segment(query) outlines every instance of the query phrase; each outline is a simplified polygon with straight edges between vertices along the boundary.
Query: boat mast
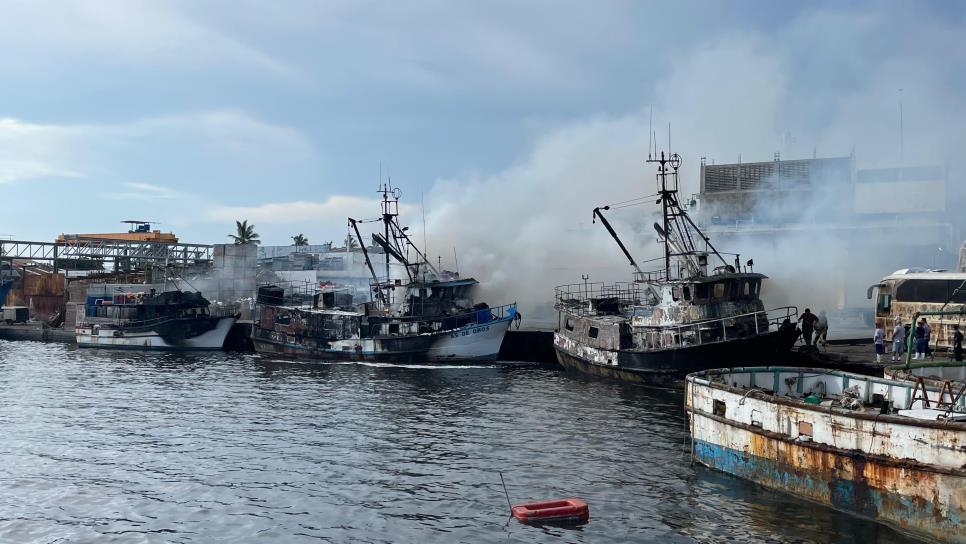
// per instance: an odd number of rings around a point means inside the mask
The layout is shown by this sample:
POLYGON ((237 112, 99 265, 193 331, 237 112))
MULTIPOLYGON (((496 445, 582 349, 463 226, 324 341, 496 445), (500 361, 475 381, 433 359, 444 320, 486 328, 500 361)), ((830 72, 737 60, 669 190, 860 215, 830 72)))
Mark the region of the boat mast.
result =
MULTIPOLYGON (((384 239, 388 243, 390 232, 390 228, 393 222, 393 218, 398 215, 398 205, 400 193, 398 188, 394 189, 391 185, 391 179, 386 183, 382 184, 381 188, 377 192, 382 193, 382 211, 384 227, 384 239)), ((390 282, 390 253, 386 250, 385 261, 386 282, 390 282)))
POLYGON ((652 159, 650 153, 646 163, 658 163, 657 177, 660 183, 659 193, 662 206, 662 236, 664 244, 665 278, 671 280, 671 255, 670 226, 671 218, 669 212, 673 213, 673 204, 677 190, 677 174, 682 160, 676 153, 666 156, 663 150, 659 155, 652 159), (669 189, 667 181, 667 170, 669 166, 674 169, 673 178, 673 187, 669 189))

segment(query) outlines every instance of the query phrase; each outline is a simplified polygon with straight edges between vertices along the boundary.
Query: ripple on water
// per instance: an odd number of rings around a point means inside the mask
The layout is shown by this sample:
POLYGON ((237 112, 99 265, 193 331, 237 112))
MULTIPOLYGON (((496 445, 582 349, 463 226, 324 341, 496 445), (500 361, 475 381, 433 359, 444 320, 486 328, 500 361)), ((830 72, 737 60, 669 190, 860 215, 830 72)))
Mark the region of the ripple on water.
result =
POLYGON ((74 350, 59 344, 0 342, 0 542, 642 542, 903 542, 894 531, 691 465, 680 393, 565 375, 553 369, 525 365, 457 366, 358 364, 306 364, 233 354, 175 354, 74 350), (498 471, 502 471, 515 501, 579 495, 591 504, 591 522, 581 527, 528 527, 509 520, 498 471))

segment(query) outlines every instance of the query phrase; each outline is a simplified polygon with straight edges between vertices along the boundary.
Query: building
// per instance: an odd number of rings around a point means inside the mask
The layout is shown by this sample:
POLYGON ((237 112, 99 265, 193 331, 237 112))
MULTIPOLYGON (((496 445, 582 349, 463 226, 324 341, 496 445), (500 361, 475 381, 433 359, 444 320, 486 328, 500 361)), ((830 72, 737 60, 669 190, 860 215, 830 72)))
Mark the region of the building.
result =
POLYGON ((854 157, 782 160, 777 153, 773 161, 729 164, 707 164, 702 160, 699 194, 694 197, 699 225, 720 248, 740 253, 745 259, 752 258, 757 269, 771 276, 772 305, 789 304, 834 310, 872 308, 865 296, 866 288, 894 270, 913 266, 947 269, 957 266, 958 249, 963 239, 962 220, 955 206, 950 205, 949 171, 942 165, 858 168, 854 157))

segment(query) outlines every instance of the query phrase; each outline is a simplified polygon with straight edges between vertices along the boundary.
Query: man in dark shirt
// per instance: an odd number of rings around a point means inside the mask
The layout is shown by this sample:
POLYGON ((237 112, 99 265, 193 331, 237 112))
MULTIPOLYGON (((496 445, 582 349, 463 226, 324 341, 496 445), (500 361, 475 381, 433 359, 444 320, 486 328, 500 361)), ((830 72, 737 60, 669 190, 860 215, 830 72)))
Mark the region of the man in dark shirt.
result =
POLYGON ((801 324, 802 336, 806 346, 811 346, 813 333, 815 324, 818 320, 817 316, 811 312, 809 308, 806 308, 803 313, 799 318, 799 323, 801 324))

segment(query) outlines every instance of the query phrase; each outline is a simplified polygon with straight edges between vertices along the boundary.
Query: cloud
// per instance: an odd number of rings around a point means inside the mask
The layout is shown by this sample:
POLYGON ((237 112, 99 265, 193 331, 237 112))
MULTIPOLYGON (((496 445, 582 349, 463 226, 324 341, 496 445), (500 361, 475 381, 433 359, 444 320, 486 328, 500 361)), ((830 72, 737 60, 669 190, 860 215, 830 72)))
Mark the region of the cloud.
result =
POLYGON ((71 161, 70 142, 71 138, 69 129, 60 126, 29 123, 9 118, 0 118, 0 184, 35 179, 54 177, 80 177, 80 173, 70 165, 71 161))
MULTIPOLYGON (((215 206, 208 210, 206 216, 209 221, 226 222, 246 219, 252 222, 284 224, 293 224, 305 222, 328 223, 332 224, 336 223, 344 225, 349 217, 360 219, 379 217, 380 211, 380 200, 353 196, 335 195, 321 202, 307 201, 299 201, 276 203, 268 203, 252 206, 215 206)), ((409 212, 413 209, 407 205, 400 205, 400 214, 409 212)))
POLYGON ((177 198, 181 196, 179 192, 169 188, 142 182, 132 182, 123 184, 130 191, 123 191, 107 192, 101 193, 101 197, 116 200, 164 200, 177 198))
MULTIPOLYGON (((4 5, 4 16, 0 21, 0 44, 6 50, 30 52, 29 58, 89 58, 93 54, 103 63, 138 65, 145 63, 185 67, 208 67, 228 64, 255 68, 262 71, 291 77, 296 73, 291 67, 205 22, 205 18, 196 12, 192 14, 190 4, 179 8, 174 2, 149 2, 118 0, 106 0, 92 3, 81 0, 60 0, 31 2, 9 2, 4 5)), ((11 56, 5 60, 14 66, 20 62, 17 57, 11 56)))
MULTIPOLYGON (((157 173, 135 171, 139 168, 154 169, 158 162, 174 157, 183 162, 188 157, 206 161, 230 159, 230 165, 270 164, 277 161, 293 163, 314 158, 314 147, 295 129, 262 121, 244 112, 233 110, 212 110, 175 115, 148 117, 127 122, 98 124, 39 124, 11 118, 0 118, 0 184, 49 177, 90 177, 102 180, 119 177, 130 177, 157 173), (117 156, 124 156, 128 161, 116 161, 117 156), (131 157, 144 158, 139 163, 131 157)), ((175 192, 160 193, 157 186, 128 184, 128 186, 154 198, 172 198, 175 192)))
MULTIPOLYGON (((673 128, 672 150, 684 155, 682 194, 697 192, 701 157, 720 162, 769 161, 777 150, 783 158, 811 157, 816 148, 819 156, 848 156, 855 145, 862 151, 857 163, 895 165, 897 153, 897 87, 906 86, 906 162, 962 160, 949 152, 966 144, 966 108, 960 99, 962 83, 950 85, 948 61, 966 70, 964 55, 930 55, 914 60, 901 47, 889 46, 886 37, 899 35, 875 19, 862 18, 864 33, 884 33, 875 56, 863 55, 862 78, 847 82, 847 73, 827 72, 823 64, 801 62, 809 45, 759 32, 717 35, 688 49, 654 85, 654 124, 660 150, 668 148, 668 121, 673 128)), ((538 134, 529 152, 515 165, 492 173, 449 177, 437 181, 429 195, 429 247, 458 247, 461 270, 482 280, 484 294, 496 303, 515 298, 531 309, 551 302, 554 284, 580 283, 582 274, 590 274, 592 281, 628 281, 631 270, 616 245, 589 217, 595 206, 655 193, 654 166, 644 164, 648 143, 648 109, 615 116, 587 116, 538 134)), ((819 264, 830 270, 848 270, 844 253, 828 249, 841 243, 816 236, 811 240, 777 238, 770 245, 731 243, 722 251, 740 251, 745 258, 751 256, 784 292, 774 289, 765 296, 793 297, 822 291, 824 274, 802 274, 819 264)), ((651 226, 657 207, 645 199, 642 206, 606 212, 640 263, 660 250, 651 226)), ((850 26, 844 23, 834 26, 841 35, 829 36, 815 25, 825 19, 810 14, 808 21, 790 23, 793 27, 813 29, 806 35, 841 44, 835 50, 848 50, 850 26)), ((945 22, 919 26, 912 33, 926 41, 934 32, 948 46, 945 22)), ((866 270, 850 270, 850 274, 876 279, 882 275, 872 260, 866 270)), ((950 207, 962 207, 962 194, 950 207)), ((916 47, 932 52, 936 45, 916 47)))

